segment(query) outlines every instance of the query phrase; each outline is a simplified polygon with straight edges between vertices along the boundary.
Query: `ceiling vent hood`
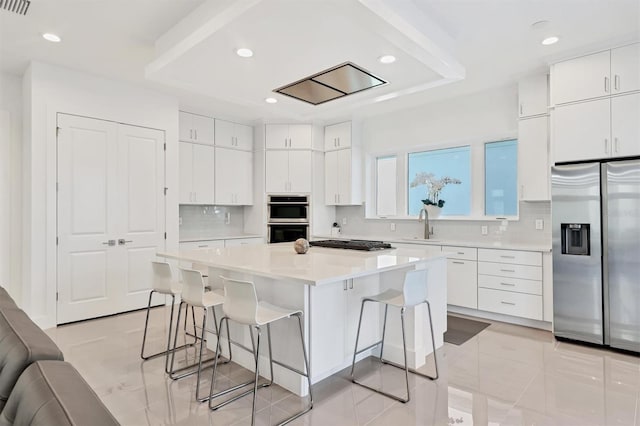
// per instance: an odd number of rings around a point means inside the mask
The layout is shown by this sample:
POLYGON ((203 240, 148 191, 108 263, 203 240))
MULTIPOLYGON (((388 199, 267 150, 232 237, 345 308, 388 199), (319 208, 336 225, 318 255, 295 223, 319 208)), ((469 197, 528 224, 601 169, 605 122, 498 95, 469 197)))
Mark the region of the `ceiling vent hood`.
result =
POLYGON ((387 82, 375 76, 371 73, 356 65, 350 62, 346 62, 303 79, 279 88, 273 91, 314 105, 318 105, 332 100, 337 99, 378 86, 386 84, 387 82))
POLYGON ((30 5, 30 0, 0 0, 0 8, 4 9, 8 11, 13 12, 24 15, 26 15, 30 5))

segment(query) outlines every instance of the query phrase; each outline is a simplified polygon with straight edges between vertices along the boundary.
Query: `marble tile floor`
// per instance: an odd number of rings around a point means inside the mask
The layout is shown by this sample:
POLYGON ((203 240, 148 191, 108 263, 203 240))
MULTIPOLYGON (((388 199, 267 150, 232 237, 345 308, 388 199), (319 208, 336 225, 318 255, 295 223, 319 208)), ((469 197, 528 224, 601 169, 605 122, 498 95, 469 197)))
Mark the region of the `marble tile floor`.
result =
MULTIPOLYGON (((291 424, 298 425, 576 425, 619 425, 640 426, 640 358, 616 352, 556 341, 549 332, 497 322, 460 346, 447 344, 437 352, 441 378, 435 382, 410 375, 411 401, 405 405, 350 383, 347 369, 313 386, 315 401, 313 410, 291 424)), ((120 422, 124 425, 250 425, 251 397, 246 397, 215 412, 209 410, 206 403, 194 402, 195 376, 172 382, 164 372, 164 358, 157 358, 143 363, 139 357, 145 312, 134 312, 116 316, 63 326, 47 331, 64 352, 65 358, 76 367, 120 422)), ((308 402, 275 385, 259 391, 257 425, 276 424, 308 402)), ((404 388, 403 373, 390 366, 381 367, 370 359, 358 363, 359 376, 371 384, 382 384, 387 391, 402 392, 404 388)), ((164 348, 169 309, 162 307, 153 309, 148 340, 149 350, 158 351, 164 348)), ((251 378, 251 372, 232 363, 221 367, 220 388, 251 378)), ((194 361, 195 349, 180 352, 179 363, 194 361)), ((211 369, 204 373, 204 389, 209 389, 211 369)), ((427 370, 432 366, 428 358, 427 370)))

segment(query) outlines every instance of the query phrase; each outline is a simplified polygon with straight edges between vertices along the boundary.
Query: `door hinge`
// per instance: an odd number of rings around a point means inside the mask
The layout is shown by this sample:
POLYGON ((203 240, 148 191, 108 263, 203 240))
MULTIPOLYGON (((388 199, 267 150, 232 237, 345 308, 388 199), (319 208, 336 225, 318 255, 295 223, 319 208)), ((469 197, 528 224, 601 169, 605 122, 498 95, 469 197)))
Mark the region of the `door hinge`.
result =
POLYGON ((164 151, 166 151, 167 146, 165 142, 164 145, 164 151))
POLYGON ((167 238, 167 234, 165 231, 164 236, 165 241, 167 238))
POLYGON ((57 127, 56 130, 56 136, 58 137, 60 133, 61 127, 57 127))
POLYGON ((56 292, 56 301, 60 300, 59 299, 59 294, 60 293, 56 292))
POLYGON ((168 187, 164 187, 164 195, 166 196, 167 195, 168 187))
POLYGON ((56 237, 56 246, 59 245, 59 237, 56 237))

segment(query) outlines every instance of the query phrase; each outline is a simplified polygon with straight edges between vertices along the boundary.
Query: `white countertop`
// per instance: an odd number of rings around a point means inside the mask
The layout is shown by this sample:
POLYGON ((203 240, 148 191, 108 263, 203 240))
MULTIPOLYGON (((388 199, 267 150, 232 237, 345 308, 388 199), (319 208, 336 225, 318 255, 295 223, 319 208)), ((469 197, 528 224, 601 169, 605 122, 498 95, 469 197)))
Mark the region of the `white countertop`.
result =
POLYGON ((372 251, 365 251, 311 247, 305 255, 295 253, 292 242, 291 243, 265 244, 237 247, 184 250, 177 252, 159 252, 157 256, 201 264, 207 266, 271 278, 298 281, 307 285, 321 285, 379 273, 437 259, 446 258, 446 254, 435 248, 418 246, 414 249, 401 248, 372 251))
POLYGON ((179 240, 180 243, 187 242, 210 241, 225 240, 235 239, 254 238, 263 238, 263 235, 251 234, 242 234, 238 235, 216 236, 200 236, 180 237, 179 240))
POLYGON ((449 246, 468 247, 512 250, 520 250, 544 252, 551 252, 551 245, 512 242, 480 241, 467 241, 440 239, 436 237, 432 239, 426 240, 421 238, 401 237, 387 237, 367 235, 368 236, 360 235, 342 234, 338 237, 327 235, 320 235, 314 236, 314 239, 352 239, 382 241, 392 243, 412 244, 426 246, 449 246))

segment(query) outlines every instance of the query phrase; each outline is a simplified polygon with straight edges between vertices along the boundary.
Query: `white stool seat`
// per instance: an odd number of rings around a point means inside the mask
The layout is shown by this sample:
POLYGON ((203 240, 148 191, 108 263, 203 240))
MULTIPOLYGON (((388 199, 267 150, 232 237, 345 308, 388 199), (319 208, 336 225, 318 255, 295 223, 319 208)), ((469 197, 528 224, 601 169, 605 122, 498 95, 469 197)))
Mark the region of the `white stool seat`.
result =
POLYGON ((167 289, 161 288, 154 288, 154 291, 160 294, 169 295, 173 295, 173 296, 181 294, 182 290, 182 284, 180 283, 171 283, 171 288, 167 289))
POLYGON ((284 308, 268 303, 269 302, 260 301, 257 306, 256 315, 256 320, 255 324, 249 324, 252 325, 265 325, 269 323, 274 322, 281 319, 288 318, 294 315, 298 314, 302 314, 302 310, 293 310, 284 308))
POLYGON ((408 306, 405 302, 405 300, 403 292, 396 290, 390 289, 376 295, 370 296, 362 298, 365 300, 377 302, 393 306, 402 308, 408 306))
POLYGON ((203 305, 199 307, 208 308, 221 305, 224 303, 224 290, 220 289, 216 289, 212 291, 208 291, 203 294, 202 301, 203 305))

